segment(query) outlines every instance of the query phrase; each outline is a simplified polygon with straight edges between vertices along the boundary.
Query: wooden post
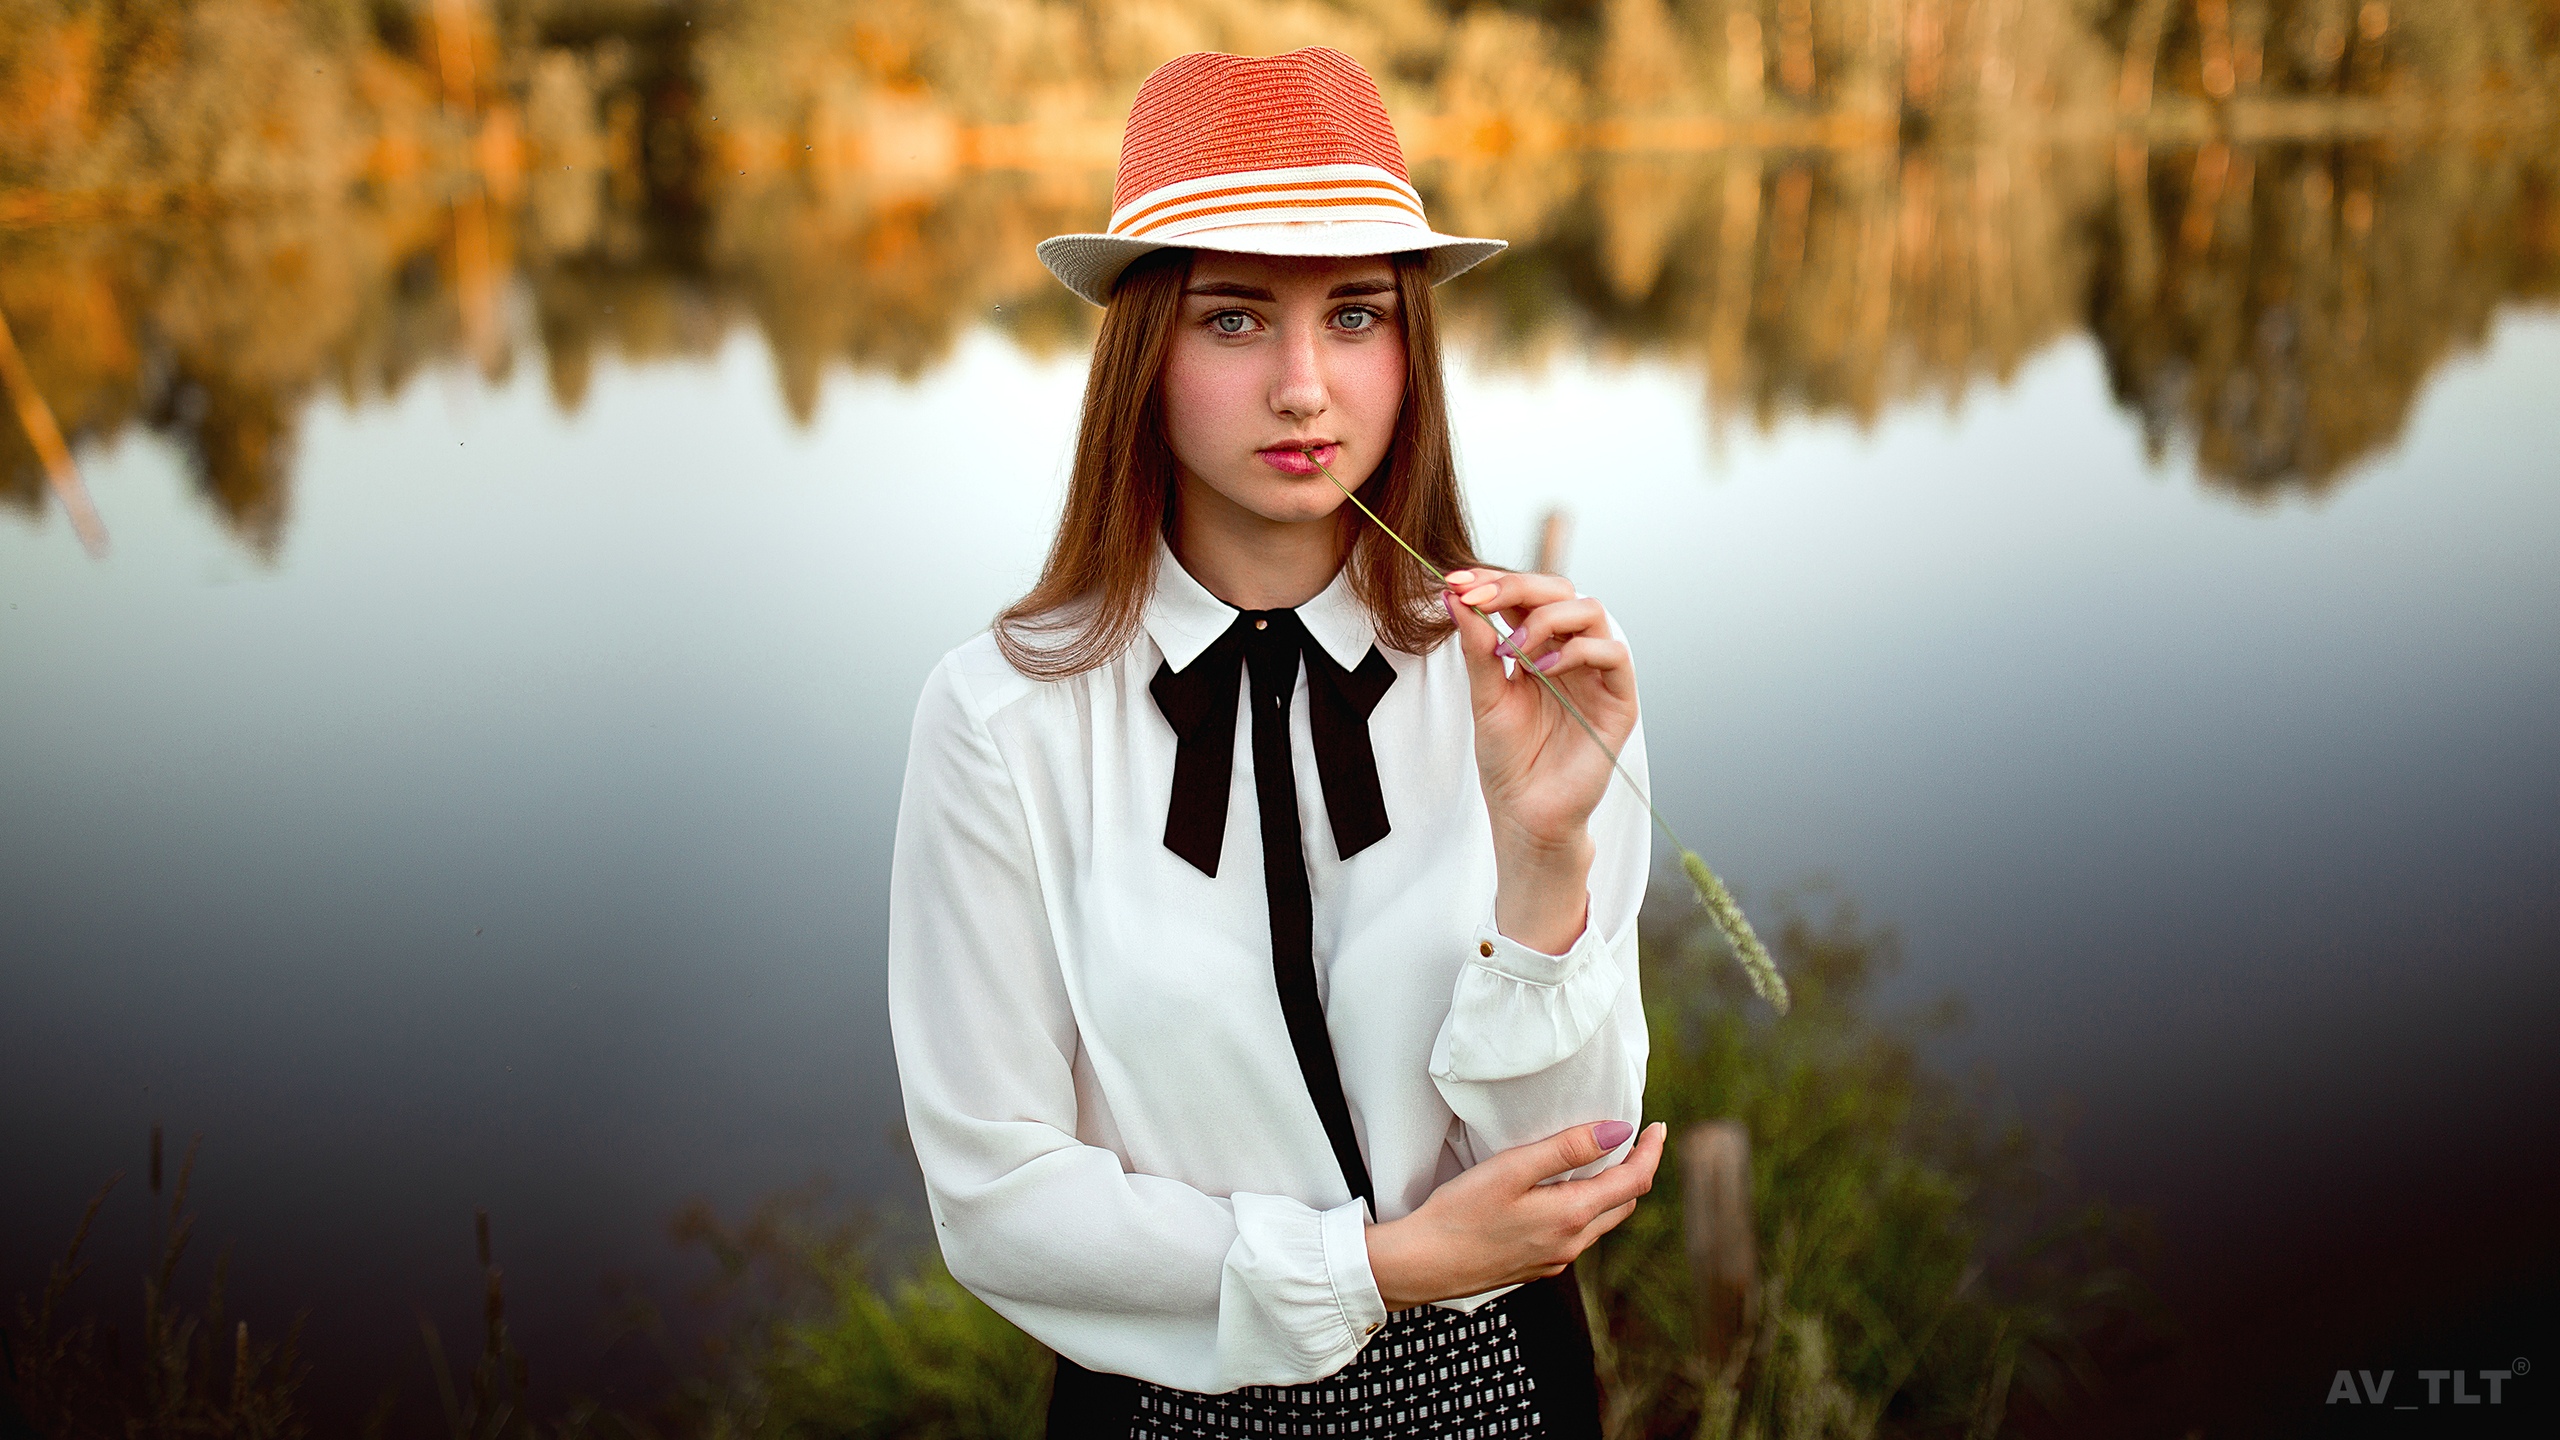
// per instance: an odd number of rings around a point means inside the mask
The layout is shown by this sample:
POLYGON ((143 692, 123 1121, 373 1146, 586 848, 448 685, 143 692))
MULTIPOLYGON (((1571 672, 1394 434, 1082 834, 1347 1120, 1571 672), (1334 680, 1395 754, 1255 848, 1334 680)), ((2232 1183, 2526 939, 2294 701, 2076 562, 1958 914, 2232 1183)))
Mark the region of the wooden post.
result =
POLYGON ((1758 1316, 1759 1284, 1750 1203, 1749 1133, 1739 1121, 1721 1121, 1693 1125, 1681 1142, 1687 1253, 1700 1317, 1701 1350, 1708 1364, 1722 1368, 1747 1347, 1758 1316))
POLYGON ((1571 530, 1569 513, 1562 507, 1549 508, 1542 519, 1533 570, 1545 574, 1563 574, 1571 530))

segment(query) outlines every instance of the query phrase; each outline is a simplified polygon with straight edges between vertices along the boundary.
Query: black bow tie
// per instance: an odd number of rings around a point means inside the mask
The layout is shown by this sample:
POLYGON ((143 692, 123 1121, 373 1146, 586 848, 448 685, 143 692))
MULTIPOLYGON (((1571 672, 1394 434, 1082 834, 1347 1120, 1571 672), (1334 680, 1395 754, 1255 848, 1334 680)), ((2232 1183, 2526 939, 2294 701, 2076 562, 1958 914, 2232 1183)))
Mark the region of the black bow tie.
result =
POLYGON ((1241 669, 1251 673, 1251 737, 1276 985, 1303 1076, 1347 1182, 1375 1211, 1375 1197, 1349 1118, 1317 991, 1312 957, 1312 904, 1302 846, 1287 711, 1301 657, 1308 674, 1311 736, 1326 810, 1340 857, 1346 860, 1390 833, 1366 719, 1395 679, 1394 669, 1373 644, 1356 671, 1337 665, 1291 610, 1246 611, 1182 672, 1162 664, 1149 689, 1178 737, 1172 789, 1164 844, 1205 874, 1216 875, 1227 817, 1241 669))
MULTIPOLYGON (((1162 664, 1149 689, 1178 737, 1172 796, 1163 843, 1210 877, 1218 870, 1229 800, 1240 668, 1251 664, 1257 785, 1269 823, 1269 770, 1289 778, 1292 764, 1287 738, 1287 709, 1302 655, 1309 678, 1311 736, 1326 808, 1340 858, 1347 859, 1390 833, 1366 719, 1396 677, 1393 668, 1373 645, 1357 670, 1344 670, 1306 630, 1293 610, 1241 611, 1232 625, 1182 672, 1162 664), (1264 761, 1263 740, 1266 731, 1280 742, 1270 763, 1264 761)), ((1297 853, 1294 784, 1281 789, 1292 815, 1289 851, 1297 853)))

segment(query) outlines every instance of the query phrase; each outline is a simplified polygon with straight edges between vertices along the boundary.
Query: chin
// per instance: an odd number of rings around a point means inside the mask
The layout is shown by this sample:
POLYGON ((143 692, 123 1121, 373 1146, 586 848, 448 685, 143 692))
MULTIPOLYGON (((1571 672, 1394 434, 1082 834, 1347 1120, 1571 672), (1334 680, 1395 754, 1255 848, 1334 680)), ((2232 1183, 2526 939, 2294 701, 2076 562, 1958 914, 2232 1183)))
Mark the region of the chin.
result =
POLYGON ((1231 474, 1208 486, 1240 509, 1272 523, 1299 523, 1324 517, 1342 503, 1341 494, 1319 475, 1302 480, 1275 475, 1257 460, 1249 463, 1253 468, 1241 474, 1231 474))
POLYGON ((1307 523, 1332 517, 1346 505, 1342 493, 1320 475, 1304 480, 1262 480, 1254 486, 1247 507, 1265 519, 1278 523, 1307 523))

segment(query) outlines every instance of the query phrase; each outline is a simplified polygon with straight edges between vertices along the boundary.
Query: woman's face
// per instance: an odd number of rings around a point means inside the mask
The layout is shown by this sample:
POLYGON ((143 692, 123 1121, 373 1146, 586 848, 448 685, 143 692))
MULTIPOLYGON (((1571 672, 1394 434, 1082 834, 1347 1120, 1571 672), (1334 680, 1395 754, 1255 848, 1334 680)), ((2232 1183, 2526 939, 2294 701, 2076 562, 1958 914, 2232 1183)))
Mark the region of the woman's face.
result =
POLYGON ((1357 488, 1375 470, 1395 431, 1405 386, 1406 353, 1392 262, 1388 258, 1272 257, 1202 251, 1195 258, 1162 379, 1166 424, 1186 503, 1229 504, 1273 523, 1323 520, 1342 506, 1342 496, 1302 453, 1309 446, 1343 484, 1357 488))

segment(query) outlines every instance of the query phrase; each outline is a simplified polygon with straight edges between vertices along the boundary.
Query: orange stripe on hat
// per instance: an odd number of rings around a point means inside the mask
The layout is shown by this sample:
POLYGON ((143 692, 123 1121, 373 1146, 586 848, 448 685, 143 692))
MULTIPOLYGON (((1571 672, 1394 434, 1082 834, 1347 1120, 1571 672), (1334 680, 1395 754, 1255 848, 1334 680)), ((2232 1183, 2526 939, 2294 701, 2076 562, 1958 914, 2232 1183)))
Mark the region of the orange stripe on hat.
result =
MULTIPOLYGON (((1366 192, 1362 202, 1393 205, 1423 219, 1423 211, 1410 195, 1375 178, 1351 178, 1259 183, 1209 189, 1153 201, 1115 222, 1110 233, 1136 235, 1161 227, 1165 220, 1148 221, 1170 208, 1187 206, 1208 201, 1249 195, 1275 197, 1300 195, 1304 192, 1351 190, 1366 192)), ((1303 203, 1355 203, 1344 200, 1319 201, 1309 196, 1303 203)))
POLYGON ((1421 220, 1421 211, 1383 191, 1379 195, 1320 198, 1295 197, 1282 200, 1270 199, 1207 207, 1163 218, 1152 224, 1115 233, 1141 238, 1187 222, 1211 216, 1283 209, 1294 211, 1304 209, 1355 206, 1390 207, 1421 220))

